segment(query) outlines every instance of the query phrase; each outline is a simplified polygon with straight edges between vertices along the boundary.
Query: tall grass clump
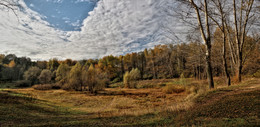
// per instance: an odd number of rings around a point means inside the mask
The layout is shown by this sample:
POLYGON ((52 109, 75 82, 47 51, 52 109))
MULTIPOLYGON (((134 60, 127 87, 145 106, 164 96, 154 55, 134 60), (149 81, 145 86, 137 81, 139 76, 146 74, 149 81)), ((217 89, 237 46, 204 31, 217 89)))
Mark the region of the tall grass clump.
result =
POLYGON ((141 79, 140 78, 140 71, 136 68, 137 69, 133 69, 129 72, 127 72, 124 74, 123 81, 125 88, 136 88, 137 80, 141 79))
POLYGON ((167 94, 177 93, 181 93, 185 91, 185 87, 181 85, 178 85, 168 84, 164 87, 163 87, 162 91, 167 94))

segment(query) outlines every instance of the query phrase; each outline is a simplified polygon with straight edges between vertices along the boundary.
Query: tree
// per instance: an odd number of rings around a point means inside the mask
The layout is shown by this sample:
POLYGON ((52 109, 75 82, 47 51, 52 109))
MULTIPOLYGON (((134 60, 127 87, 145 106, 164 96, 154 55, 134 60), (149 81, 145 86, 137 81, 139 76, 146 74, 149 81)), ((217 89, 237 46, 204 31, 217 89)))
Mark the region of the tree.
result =
POLYGON ((70 68, 67 64, 61 63, 63 64, 60 64, 56 72, 56 76, 55 81, 61 84, 62 85, 64 85, 67 81, 68 83, 68 76, 70 72, 70 68))
POLYGON ((50 70, 46 69, 45 69, 41 71, 41 73, 38 78, 40 82, 40 83, 45 84, 47 84, 51 82, 51 80, 52 74, 50 70))
POLYGON ((1 54, 0 54, 0 64, 4 63, 3 62, 3 60, 5 57, 5 55, 1 54))
POLYGON ((9 55, 6 55, 2 61, 3 64, 9 64, 13 59, 14 61, 15 62, 17 58, 16 55, 12 54, 7 54, 9 55))
POLYGON ((47 69, 47 61, 37 61, 36 64, 36 66, 40 68, 41 69, 47 69))
POLYGON ((51 59, 50 59, 47 65, 47 69, 51 70, 52 72, 56 70, 58 68, 59 64, 58 60, 55 58, 51 59))
POLYGON ((8 64, 8 67, 12 68, 16 66, 15 61, 13 60, 9 62, 11 63, 8 64))
POLYGON ((82 91, 82 67, 80 63, 78 61, 77 64, 73 66, 71 70, 70 69, 69 77, 69 81, 68 83, 69 87, 75 90, 79 90, 82 91))
POLYGON ((11 82, 15 79, 14 76, 14 72, 13 68, 6 67, 2 67, 1 69, 1 73, 2 77, 1 75, 1 80, 6 82, 7 81, 11 82))
POLYGON ((102 90, 105 86, 108 81, 109 81, 107 76, 106 73, 103 72, 98 69, 94 68, 93 64, 92 66, 91 64, 86 74, 87 78, 86 77, 86 82, 89 90, 91 93, 95 93, 99 90, 102 90))
MULTIPOLYGON (((197 21, 198 28, 200 31, 201 38, 203 41, 205 45, 206 49, 206 58, 207 76, 209 87, 210 88, 214 88, 214 84, 212 72, 211 57, 211 28, 210 24, 209 15, 210 12, 208 8, 209 2, 209 0, 200 1, 188 0, 182 0, 184 1, 180 1, 185 5, 187 5, 191 7, 195 13, 197 21), (203 20, 204 18, 204 22, 203 20)), ((189 13, 191 13, 192 12, 188 12, 187 15, 194 15, 189 13)), ((184 19, 187 17, 181 17, 184 19)), ((194 23, 190 22, 188 22, 192 24, 194 23)), ((188 10, 187 8, 186 10, 188 10)), ((182 16, 184 16, 183 14, 182 16)), ((186 20, 185 22, 187 22, 186 20)))
MULTIPOLYGON (((252 13, 253 6, 254 4, 254 0, 233 0, 233 17, 234 23, 232 23, 235 30, 235 48, 233 48, 232 53, 233 51, 232 58, 233 62, 236 66, 236 76, 239 82, 243 81, 242 80, 241 76, 243 65, 243 50, 246 40, 246 36, 248 32, 250 27, 253 23, 255 21, 251 21, 251 24, 249 24, 251 19, 252 20, 256 20, 254 19, 253 19, 254 15, 250 13, 252 13), (236 3, 239 2, 239 4, 236 3)), ((231 43, 231 41, 229 42, 231 43)), ((229 44, 231 45, 233 44, 229 44)), ((230 35, 230 32, 229 33, 230 35)))
POLYGON ((27 80, 31 81, 31 85, 33 85, 39 81, 37 80, 39 75, 40 75, 41 71, 38 67, 33 67, 35 66, 31 67, 24 73, 24 77, 26 81, 27 80))
POLYGON ((213 2, 217 9, 215 9, 219 12, 220 16, 212 14, 213 15, 209 15, 209 16, 216 24, 218 28, 216 31, 218 30, 221 31, 222 35, 221 34, 222 38, 222 59, 223 63, 224 71, 226 78, 226 82, 229 87, 231 84, 230 74, 229 74, 227 65, 226 54, 226 45, 227 35, 225 23, 227 18, 225 13, 226 1, 220 0, 216 0, 218 1, 213 1, 213 2), (219 20, 220 22, 220 23, 218 22, 219 20), (219 18, 220 20, 217 19, 219 18))

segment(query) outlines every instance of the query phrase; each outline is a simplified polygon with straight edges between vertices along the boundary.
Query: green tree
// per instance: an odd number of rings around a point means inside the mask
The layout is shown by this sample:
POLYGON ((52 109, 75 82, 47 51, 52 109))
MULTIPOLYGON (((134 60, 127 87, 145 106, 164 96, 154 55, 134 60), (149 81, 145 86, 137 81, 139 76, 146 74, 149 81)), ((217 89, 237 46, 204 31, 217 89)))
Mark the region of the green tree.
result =
POLYGON ((47 84, 51 82, 52 72, 50 70, 46 69, 44 69, 43 71, 42 69, 40 76, 38 78, 40 82, 40 83, 45 84, 47 84))
POLYGON ((67 81, 68 83, 68 76, 70 72, 70 67, 66 64, 62 63, 61 66, 60 64, 56 72, 56 80, 55 78, 56 82, 57 82, 61 84, 62 85, 64 85, 67 81))
POLYGON ((69 81, 68 83, 70 84, 68 84, 71 89, 78 90, 82 91, 82 67, 80 63, 79 62, 75 65, 74 65, 70 71, 69 76, 69 81))
POLYGON ((37 67, 31 67, 24 73, 24 77, 26 81, 27 80, 31 81, 31 85, 32 85, 38 82, 38 79, 37 81, 39 74, 40 76, 41 71, 42 70, 37 67))
POLYGON ((51 59, 50 59, 47 65, 47 68, 53 72, 54 71, 58 68, 59 64, 58 60, 55 58, 51 59))
POLYGON ((87 78, 86 77, 87 82, 87 86, 88 86, 90 92, 95 93, 99 90, 101 90, 106 86, 106 82, 107 84, 109 80, 107 75, 99 69, 98 68, 94 68, 93 64, 92 66, 91 64, 86 74, 87 78))

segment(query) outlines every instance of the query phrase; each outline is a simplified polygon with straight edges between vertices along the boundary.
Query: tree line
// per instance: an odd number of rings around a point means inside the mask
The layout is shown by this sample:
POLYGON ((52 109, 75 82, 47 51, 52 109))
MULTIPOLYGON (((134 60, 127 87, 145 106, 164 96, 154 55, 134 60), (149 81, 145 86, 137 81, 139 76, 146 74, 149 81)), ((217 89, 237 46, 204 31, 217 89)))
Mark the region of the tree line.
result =
MULTIPOLYGON (((129 53, 125 55, 117 56, 110 55, 99 59, 95 59, 81 60, 77 61, 69 59, 62 61, 54 58, 47 61, 31 61, 31 59, 26 57, 18 57, 14 54, 4 55, 0 55, 0 82, 13 82, 26 83, 30 86, 37 84, 59 84, 63 89, 85 90, 93 92, 108 86, 109 84, 124 81, 126 87, 133 88, 135 80, 167 79, 172 78, 178 78, 182 75, 187 78, 192 77, 199 80, 208 78, 205 53, 207 48, 199 42, 191 42, 189 43, 162 45, 158 45, 151 49, 145 49, 145 51, 129 53)), ((232 51, 228 48, 226 48, 226 52, 227 58, 224 66, 222 55, 223 40, 221 36, 222 33, 220 29, 216 29, 213 37, 211 63, 212 61, 212 73, 214 77, 225 76, 227 70, 231 76, 235 76, 236 72, 236 65, 233 61, 232 56, 232 51), (225 70, 225 65, 228 69, 225 70)), ((260 45, 256 37, 246 36, 245 40, 246 42, 243 49, 244 54, 242 63, 243 67, 242 74, 258 76, 260 72, 260 45)))

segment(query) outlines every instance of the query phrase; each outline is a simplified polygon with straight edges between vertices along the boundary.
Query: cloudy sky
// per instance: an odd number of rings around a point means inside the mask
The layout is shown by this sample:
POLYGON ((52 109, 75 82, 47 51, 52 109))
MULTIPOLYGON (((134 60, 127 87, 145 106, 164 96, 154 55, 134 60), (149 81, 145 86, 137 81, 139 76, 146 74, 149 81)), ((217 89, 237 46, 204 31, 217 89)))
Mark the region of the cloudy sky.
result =
POLYGON ((71 58, 75 60, 93 58, 100 58, 106 55, 122 55, 126 53, 140 51, 146 48, 150 48, 155 45, 169 43, 173 42, 171 36, 166 36, 165 27, 175 27, 172 29, 178 29, 178 24, 171 19, 164 10, 169 4, 174 5, 173 3, 169 3, 169 0, 20 0, 19 3, 24 8, 16 11, 18 17, 12 12, 2 8, 0 10, 0 54, 7 54, 11 53, 20 56, 27 56, 34 60, 47 60, 54 57, 60 59, 71 58))

